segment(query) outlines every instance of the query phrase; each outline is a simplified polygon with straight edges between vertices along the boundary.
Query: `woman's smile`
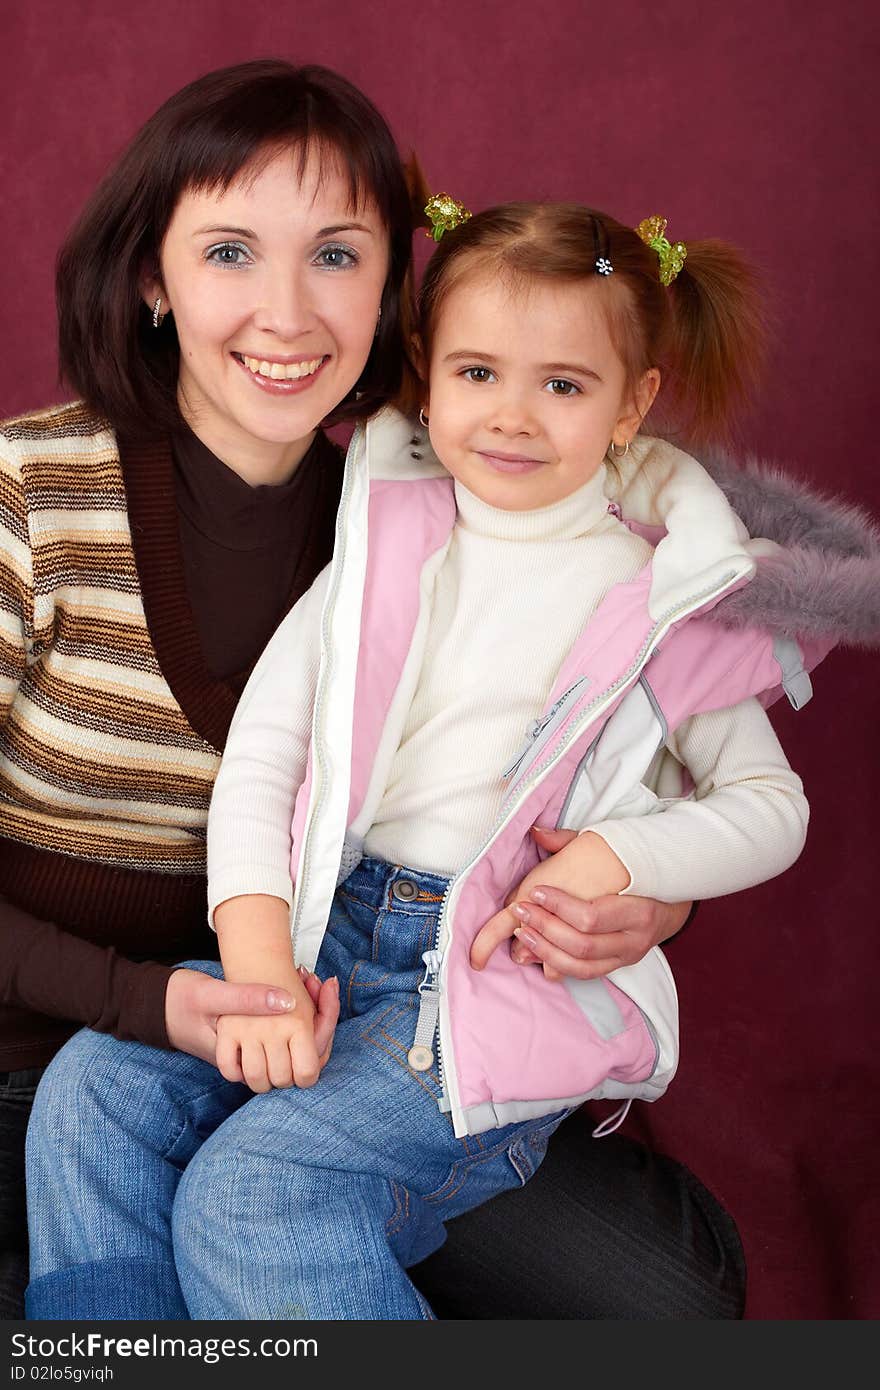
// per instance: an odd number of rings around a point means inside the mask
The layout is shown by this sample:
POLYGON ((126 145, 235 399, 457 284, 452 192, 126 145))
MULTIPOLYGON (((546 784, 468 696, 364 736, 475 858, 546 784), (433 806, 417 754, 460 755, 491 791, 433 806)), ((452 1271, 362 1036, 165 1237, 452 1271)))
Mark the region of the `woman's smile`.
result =
POLYGON ((304 392, 312 385, 330 358, 330 353, 315 357, 256 357, 233 351, 231 355, 246 371, 256 387, 271 394, 285 395, 304 392))

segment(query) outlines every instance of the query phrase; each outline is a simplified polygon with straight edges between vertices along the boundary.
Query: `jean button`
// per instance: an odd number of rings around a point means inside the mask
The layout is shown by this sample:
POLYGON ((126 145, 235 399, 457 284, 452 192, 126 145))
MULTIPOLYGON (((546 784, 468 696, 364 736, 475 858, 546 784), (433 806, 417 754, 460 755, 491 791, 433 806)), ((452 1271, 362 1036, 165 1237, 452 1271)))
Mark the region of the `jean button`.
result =
POLYGON ((391 890, 394 897, 400 901, 409 902, 415 899, 418 893, 418 887, 412 880, 404 879, 399 879, 394 882, 391 890))

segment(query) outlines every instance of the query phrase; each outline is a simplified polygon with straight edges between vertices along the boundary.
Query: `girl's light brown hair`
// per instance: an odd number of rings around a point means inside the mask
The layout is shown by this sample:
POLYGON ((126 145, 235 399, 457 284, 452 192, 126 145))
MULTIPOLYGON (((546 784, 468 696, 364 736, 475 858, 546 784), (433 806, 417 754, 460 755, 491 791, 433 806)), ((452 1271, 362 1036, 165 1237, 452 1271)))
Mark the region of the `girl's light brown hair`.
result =
POLYGON ((747 399, 759 373, 764 351, 766 319, 755 271, 735 248, 718 240, 688 241, 685 265, 669 288, 660 283, 658 254, 641 240, 637 232, 604 213, 577 205, 558 203, 510 203, 483 211, 443 236, 426 269, 419 297, 420 333, 425 362, 430 360, 431 338, 445 299, 455 285, 472 275, 588 284, 605 304, 613 344, 626 368, 628 387, 634 388, 649 368, 660 368, 662 383, 652 429, 693 444, 726 438, 734 410, 747 399), (600 255, 612 263, 613 274, 597 274, 596 261, 600 255))

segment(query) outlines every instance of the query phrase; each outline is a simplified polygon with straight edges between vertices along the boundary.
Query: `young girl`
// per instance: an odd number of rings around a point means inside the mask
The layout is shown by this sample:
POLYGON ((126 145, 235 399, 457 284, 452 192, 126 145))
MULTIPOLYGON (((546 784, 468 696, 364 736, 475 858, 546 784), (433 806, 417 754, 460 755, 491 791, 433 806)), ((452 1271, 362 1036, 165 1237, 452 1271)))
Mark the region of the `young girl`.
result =
POLYGON ((192 1317, 414 1318, 431 1314, 403 1270, 443 1242, 443 1221, 533 1174, 555 1126, 586 1097, 659 1096, 676 1069, 676 1002, 670 974, 659 950, 604 980, 577 981, 522 965, 539 946, 534 885, 552 886, 571 845, 538 871, 533 824, 589 833, 575 848, 582 892, 650 893, 669 900, 734 892, 781 872, 801 852, 808 813, 802 793, 756 697, 783 682, 797 704, 808 691, 797 644, 723 626, 708 615, 755 575, 755 550, 718 487, 687 454, 639 432, 668 371, 694 438, 716 431, 746 381, 758 318, 750 274, 733 252, 716 243, 669 247, 657 218, 634 232, 602 214, 571 206, 513 205, 484 213, 445 233, 421 292, 425 432, 388 411, 352 442, 332 563, 277 632, 257 667, 233 722, 209 817, 209 901, 227 979, 279 978, 296 999, 288 1018, 219 1020, 217 1062, 225 1076, 263 1094, 220 1128, 188 1166, 174 1205, 174 1251, 179 1280, 192 1317), (310 1000, 293 963, 336 977, 343 1001, 333 1058, 320 1079, 310 1000), (672 755, 691 775, 694 797, 668 803, 672 755), (528 953, 518 962, 496 946, 512 932, 528 953), (636 529, 664 527, 656 553, 636 529))

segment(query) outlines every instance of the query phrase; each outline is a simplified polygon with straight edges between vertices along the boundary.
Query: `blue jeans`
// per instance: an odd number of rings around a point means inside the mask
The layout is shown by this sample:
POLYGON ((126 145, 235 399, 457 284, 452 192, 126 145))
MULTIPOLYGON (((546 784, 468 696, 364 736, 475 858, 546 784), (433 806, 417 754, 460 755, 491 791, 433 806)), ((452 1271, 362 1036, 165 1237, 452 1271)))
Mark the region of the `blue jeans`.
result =
POLYGON ((330 1061, 315 1088, 254 1095, 197 1059, 82 1031, 53 1060, 37 1095, 27 1144, 32 1279, 27 1298, 28 1317, 48 1319, 430 1319, 431 1309, 404 1272, 444 1243, 444 1222, 529 1179, 544 1156, 548 1139, 567 1112, 459 1140, 437 1102, 442 1090, 436 1070, 416 1073, 405 1060, 415 1034, 422 952, 432 946, 445 880, 366 858, 337 891, 317 973, 339 977, 342 1011, 330 1061))

